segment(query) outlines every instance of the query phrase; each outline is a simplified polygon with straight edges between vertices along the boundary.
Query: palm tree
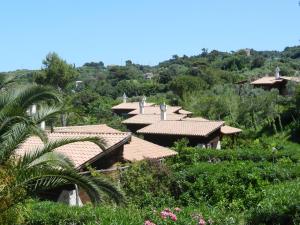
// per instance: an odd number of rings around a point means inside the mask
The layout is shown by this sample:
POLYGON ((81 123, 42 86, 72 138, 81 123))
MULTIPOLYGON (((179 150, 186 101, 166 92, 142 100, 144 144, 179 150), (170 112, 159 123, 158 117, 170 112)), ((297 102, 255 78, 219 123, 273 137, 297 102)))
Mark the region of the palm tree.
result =
POLYGON ((104 140, 94 137, 70 139, 48 142, 46 132, 39 128, 39 124, 43 121, 53 119, 56 115, 61 113, 62 108, 59 104, 60 98, 56 92, 49 88, 36 85, 18 85, 7 88, 0 82, 0 121, 0 213, 23 201, 28 197, 40 191, 75 184, 86 191, 93 203, 100 203, 103 192, 113 199, 116 203, 120 203, 123 199, 122 193, 113 185, 102 178, 98 177, 85 176, 78 173, 70 159, 54 150, 60 146, 76 142, 88 141, 97 144, 100 148, 104 149, 105 144, 104 140), (33 135, 39 136, 45 145, 41 148, 35 149, 21 156, 16 156, 16 150, 26 139, 33 135), (28 115, 27 110, 33 104, 39 105, 39 111, 33 115, 28 115))

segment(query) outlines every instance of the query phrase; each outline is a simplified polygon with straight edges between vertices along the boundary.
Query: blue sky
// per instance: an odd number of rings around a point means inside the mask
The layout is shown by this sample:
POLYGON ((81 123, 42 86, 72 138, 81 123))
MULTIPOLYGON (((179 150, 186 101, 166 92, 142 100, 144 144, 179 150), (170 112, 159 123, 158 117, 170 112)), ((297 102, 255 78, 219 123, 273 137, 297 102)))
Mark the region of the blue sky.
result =
POLYGON ((128 58, 136 63, 153 65, 174 55, 192 55, 199 54, 202 48, 215 49, 226 51, 236 50, 247 47, 259 50, 282 50, 287 46, 299 45, 300 33, 300 7, 297 0, 140 0, 25 0, 3 0, 0 4, 0 71, 6 71, 25 68, 30 69, 39 69, 47 53, 51 51, 56 52, 70 63, 74 63, 79 66, 86 62, 95 61, 102 61, 106 64, 123 64, 128 58))

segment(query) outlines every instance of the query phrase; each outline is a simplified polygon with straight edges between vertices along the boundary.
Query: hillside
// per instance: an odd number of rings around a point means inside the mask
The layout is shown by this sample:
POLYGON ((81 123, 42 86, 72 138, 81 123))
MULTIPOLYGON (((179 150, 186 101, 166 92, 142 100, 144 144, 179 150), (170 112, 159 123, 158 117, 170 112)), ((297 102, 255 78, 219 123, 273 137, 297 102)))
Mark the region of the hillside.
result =
MULTIPOLYGON (((48 54, 44 60, 42 69, 33 71, 23 70, 1 73, 1 78, 12 76, 23 85, 27 82, 35 82, 44 87, 49 87, 57 92, 62 100, 63 111, 47 120, 47 125, 76 125, 105 123, 114 128, 126 131, 126 127, 121 122, 124 118, 113 113, 111 107, 121 102, 123 93, 129 97, 128 101, 140 101, 143 95, 147 97, 147 101, 159 104, 165 102, 170 105, 181 106, 185 109, 193 112, 193 116, 199 116, 212 120, 223 120, 227 124, 240 128, 244 131, 234 140, 224 137, 222 141, 222 150, 191 147, 185 138, 176 142, 172 147, 178 154, 162 161, 146 160, 130 164, 122 164, 130 167, 108 180, 118 184, 126 195, 126 204, 117 206, 104 196, 102 204, 96 206, 70 207, 51 202, 42 202, 33 195, 32 199, 16 206, 15 210, 0 214, 0 221, 14 221, 21 214, 20 224, 32 225, 41 224, 143 224, 147 225, 164 224, 168 225, 173 224, 210 224, 281 224, 294 225, 299 224, 299 197, 300 105, 300 85, 292 80, 286 81, 286 93, 281 95, 278 88, 259 88, 249 83, 254 80, 267 74, 274 77, 276 67, 280 68, 280 75, 287 77, 300 77, 300 46, 286 48, 283 52, 271 51, 242 50, 229 53, 214 50, 209 52, 204 48, 199 55, 188 57, 175 55, 170 59, 153 66, 133 64, 129 59, 124 66, 116 65, 106 65, 102 62, 89 62, 80 67, 76 67, 63 60, 55 53, 48 54)), ((88 167, 91 177, 103 177, 92 168, 88 167)), ((49 99, 44 105, 50 104, 53 99, 49 99)))

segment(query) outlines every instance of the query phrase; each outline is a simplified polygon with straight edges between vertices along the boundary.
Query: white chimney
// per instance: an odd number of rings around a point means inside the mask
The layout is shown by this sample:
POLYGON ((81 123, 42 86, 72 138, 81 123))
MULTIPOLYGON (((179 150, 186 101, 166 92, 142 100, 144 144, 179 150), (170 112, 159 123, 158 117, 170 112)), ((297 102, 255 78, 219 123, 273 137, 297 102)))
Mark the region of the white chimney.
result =
POLYGON ((31 107, 31 115, 37 114, 36 113, 37 111, 37 107, 34 103, 31 107))
POLYGON ((280 68, 277 66, 275 70, 275 78, 276 80, 280 79, 280 68))
POLYGON ((123 97, 123 103, 126 103, 127 102, 127 98, 128 98, 124 92, 123 97))
POLYGON ((45 130, 46 126, 46 125, 45 121, 42 121, 40 125, 41 129, 44 130, 45 130))
POLYGON ((75 88, 77 88, 75 89, 80 88, 78 87, 82 85, 82 81, 80 80, 76 80, 75 83, 75 88))
POLYGON ((145 101, 143 100, 139 102, 139 104, 140 114, 144 114, 144 111, 145 101))
POLYGON ((160 105, 161 116, 161 120, 166 120, 167 112, 166 114, 167 109, 167 105, 164 103, 160 105))

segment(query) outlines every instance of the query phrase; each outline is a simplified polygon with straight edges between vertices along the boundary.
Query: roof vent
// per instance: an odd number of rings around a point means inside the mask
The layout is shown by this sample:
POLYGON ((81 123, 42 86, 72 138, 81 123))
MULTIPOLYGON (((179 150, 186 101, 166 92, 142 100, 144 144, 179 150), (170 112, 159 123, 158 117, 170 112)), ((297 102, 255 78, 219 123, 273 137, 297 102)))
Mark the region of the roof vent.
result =
POLYGON ((275 78, 276 80, 280 79, 280 68, 277 66, 275 70, 275 78))
POLYGON ((164 103, 160 105, 161 116, 161 120, 166 120, 166 117, 167 105, 164 103))
POLYGON ((140 114, 144 114, 144 110, 145 102, 143 97, 143 101, 142 99, 139 103, 140 114))
POLYGON ((124 93, 122 97, 123 99, 123 103, 126 103, 127 102, 127 98, 128 98, 125 93, 124 93))
POLYGON ((46 125, 45 121, 42 121, 40 124, 41 129, 44 130, 46 129, 46 125))
POLYGON ((31 107, 30 111, 30 115, 32 115, 36 114, 37 110, 37 107, 34 103, 31 107))

